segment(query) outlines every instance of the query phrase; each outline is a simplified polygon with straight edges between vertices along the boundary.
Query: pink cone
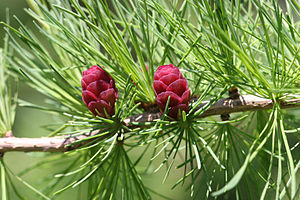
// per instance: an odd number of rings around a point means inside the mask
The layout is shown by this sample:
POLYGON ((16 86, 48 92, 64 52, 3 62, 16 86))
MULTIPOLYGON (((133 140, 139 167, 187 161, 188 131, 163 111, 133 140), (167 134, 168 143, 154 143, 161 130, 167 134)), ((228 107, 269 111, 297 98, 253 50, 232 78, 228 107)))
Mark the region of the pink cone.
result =
POLYGON ((98 66, 91 66, 89 69, 83 72, 83 78, 81 79, 82 91, 82 95, 84 103, 88 106, 89 110, 96 116, 107 117, 106 113, 110 116, 114 115, 115 110, 114 106, 117 98, 118 98, 118 94, 117 89, 115 86, 115 82, 111 76, 101 68, 98 66))
POLYGON ((169 109, 168 115, 176 119, 178 118, 179 110, 183 111, 183 110, 187 113, 189 109, 190 94, 190 90, 188 88, 188 84, 186 80, 182 75, 178 68, 172 64, 160 66, 157 70, 154 75, 153 87, 156 95, 157 96, 156 101, 162 113, 165 109, 169 95, 170 96, 169 109))

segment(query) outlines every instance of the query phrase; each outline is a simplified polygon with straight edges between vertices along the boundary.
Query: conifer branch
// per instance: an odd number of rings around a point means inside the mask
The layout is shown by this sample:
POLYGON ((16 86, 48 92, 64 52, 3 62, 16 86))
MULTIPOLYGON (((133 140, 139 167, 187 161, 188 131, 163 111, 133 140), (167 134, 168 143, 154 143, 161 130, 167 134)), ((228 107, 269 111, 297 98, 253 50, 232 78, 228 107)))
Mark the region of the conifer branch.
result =
MULTIPOLYGON (((70 146, 73 142, 87 138, 98 133, 98 131, 95 131, 90 134, 84 134, 74 137, 75 136, 56 137, 52 137, 30 138, 26 138, 10 137, 0 138, 0 153, 8 152, 11 151, 32 152, 65 152, 71 150, 75 148, 83 145, 84 144, 74 146, 70 146)), ((84 143, 87 141, 83 142, 84 143)))
MULTIPOLYGON (((98 133, 98 131, 94 131, 93 133, 80 135, 75 137, 71 136, 66 137, 53 137, 31 138, 24 138, 10 137, 0 138, 0 152, 18 151, 25 152, 41 151, 44 152, 65 152, 81 146, 82 145, 70 146, 73 142, 87 138, 98 133)), ((232 113, 239 112, 251 111, 267 109, 271 109, 273 105, 273 101, 269 99, 262 98, 251 95, 245 95, 243 96, 239 96, 239 98, 233 99, 221 99, 218 101, 202 114, 198 117, 202 118, 215 115, 219 115, 232 113)), ((162 114, 158 113, 146 113, 130 117, 124 120, 124 123, 128 126, 132 126, 132 123, 137 122, 149 122, 160 118, 162 114)), ((282 101, 280 103, 282 109, 291 108, 300 106, 300 100, 299 96, 295 96, 295 98, 290 100, 282 101)), ((206 101, 199 106, 199 109, 210 102, 206 101)))
MULTIPOLYGON (((240 112, 260 110, 267 109, 271 109, 273 106, 273 101, 269 99, 262 98, 252 95, 243 95, 238 98, 234 99, 229 98, 221 99, 218 101, 202 114, 198 117, 201 118, 207 117, 209 116, 226 114, 240 112)), ((126 119, 124 121, 127 126, 134 122, 147 122, 155 120, 161 117, 161 113, 144 113, 144 114, 133 116, 126 119)), ((299 96, 294 96, 296 98, 280 102, 281 108, 284 109, 294 107, 300 107, 300 100, 299 96)), ((199 107, 198 110, 204 106, 210 102, 205 100, 199 107)))

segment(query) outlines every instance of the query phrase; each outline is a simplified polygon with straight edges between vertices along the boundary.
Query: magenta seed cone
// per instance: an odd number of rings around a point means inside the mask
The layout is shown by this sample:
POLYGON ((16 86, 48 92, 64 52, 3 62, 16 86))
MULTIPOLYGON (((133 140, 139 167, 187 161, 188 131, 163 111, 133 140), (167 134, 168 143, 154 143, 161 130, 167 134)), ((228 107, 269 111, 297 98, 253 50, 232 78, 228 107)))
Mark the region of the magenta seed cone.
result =
POLYGON ((81 80, 82 90, 82 97, 84 102, 88 107, 91 112, 96 116, 107 117, 106 113, 110 116, 114 115, 115 109, 115 103, 118 96, 117 88, 115 86, 115 82, 111 76, 101 68, 98 66, 91 66, 90 68, 82 73, 83 77, 81 80))
POLYGON ((179 110, 183 111, 183 110, 187 113, 189 109, 189 104, 191 92, 188 88, 188 84, 186 79, 182 75, 178 68, 172 64, 160 66, 157 70, 154 75, 153 87, 156 95, 157 96, 156 101, 162 113, 164 111, 169 97, 170 95, 170 99, 169 106, 170 110, 168 113, 169 116, 176 119, 178 118, 179 110))

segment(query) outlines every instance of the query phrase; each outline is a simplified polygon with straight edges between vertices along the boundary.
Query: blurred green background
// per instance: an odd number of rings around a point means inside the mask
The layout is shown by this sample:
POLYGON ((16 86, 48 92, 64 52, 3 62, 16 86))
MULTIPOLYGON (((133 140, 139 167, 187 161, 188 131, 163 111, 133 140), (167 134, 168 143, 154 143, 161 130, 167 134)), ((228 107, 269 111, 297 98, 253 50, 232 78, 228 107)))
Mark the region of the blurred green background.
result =
MULTIPOLYGON (((37 110, 19 107, 17 109, 15 123, 13 129, 14 135, 17 137, 39 137, 46 136, 49 132, 42 127, 50 123, 50 124, 55 122, 54 118, 49 114, 37 110)), ((146 185, 157 192, 169 197, 174 200, 189 199, 189 190, 185 191, 186 187, 179 186, 172 190, 171 189, 172 185, 184 174, 179 170, 175 170, 169 174, 171 174, 170 178, 162 185, 162 181, 165 172, 163 168, 158 173, 145 175, 142 178, 146 185)), ((18 18, 27 26, 34 28, 31 17, 27 15, 24 9, 27 8, 27 4, 25 0, 0 0, 0 21, 6 21, 7 10, 9 10, 9 23, 14 27, 18 27, 13 15, 18 18)), ((23 170, 44 159, 45 153, 32 153, 10 152, 5 154, 4 158, 6 163, 15 174, 19 174, 23 170)), ((43 187, 43 179, 54 179, 53 173, 59 165, 56 165, 49 169, 41 167, 30 172, 21 177, 26 181, 38 189, 43 187)), ((31 102, 37 103, 42 105, 46 99, 40 94, 21 83, 19 84, 19 98, 31 102)), ((17 180, 14 180, 17 186, 18 191, 25 195, 26 199, 41 199, 30 190, 17 180)), ((67 200, 76 198, 77 194, 75 189, 71 189, 61 195, 55 199, 67 200)), ((3 39, 5 35, 5 31, 3 26, 0 26, 0 47, 3 47, 3 39)), ((163 198, 154 195, 153 199, 158 200, 163 198)), ((13 200, 18 199, 19 198, 11 193, 13 200)), ((143 168, 143 163, 140 164, 143 168)))

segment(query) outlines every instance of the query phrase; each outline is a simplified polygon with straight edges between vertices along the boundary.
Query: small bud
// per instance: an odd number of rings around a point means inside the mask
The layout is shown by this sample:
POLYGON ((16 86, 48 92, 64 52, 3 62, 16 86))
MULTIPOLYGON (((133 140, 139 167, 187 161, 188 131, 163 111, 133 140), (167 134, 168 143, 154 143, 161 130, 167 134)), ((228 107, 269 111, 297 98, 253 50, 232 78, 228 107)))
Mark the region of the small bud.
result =
POLYGON ((88 106, 89 109, 95 116, 108 117, 113 115, 115 111, 115 103, 118 96, 117 88, 115 86, 115 82, 111 76, 101 68, 98 66, 91 66, 89 69, 83 72, 83 78, 81 79, 82 91, 82 95, 84 103, 88 106))
POLYGON ((169 97, 170 95, 170 99, 169 106, 170 110, 168 113, 169 116, 177 119, 179 114, 178 110, 185 111, 187 114, 189 109, 189 104, 191 92, 188 88, 188 84, 186 79, 182 75, 178 68, 172 64, 160 66, 157 70, 154 75, 153 87, 156 95, 157 96, 156 101, 162 113, 164 111, 169 97))

